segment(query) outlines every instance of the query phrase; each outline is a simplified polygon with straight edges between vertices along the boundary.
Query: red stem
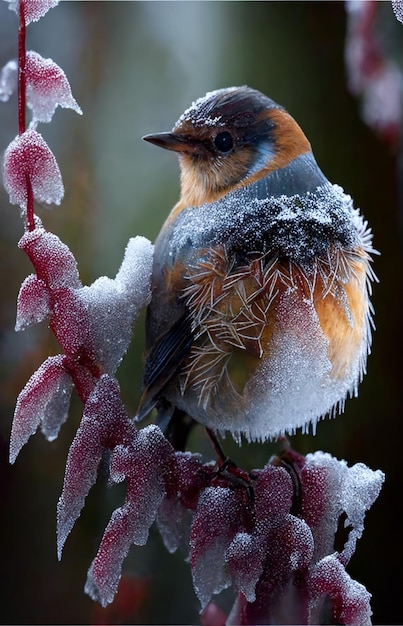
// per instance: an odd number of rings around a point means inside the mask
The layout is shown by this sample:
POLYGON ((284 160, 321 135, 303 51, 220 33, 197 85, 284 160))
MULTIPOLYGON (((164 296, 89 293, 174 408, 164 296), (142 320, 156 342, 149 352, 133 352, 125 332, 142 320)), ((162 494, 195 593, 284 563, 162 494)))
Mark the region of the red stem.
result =
MULTIPOLYGON (((25 0, 19 0, 19 19, 18 42, 18 129, 19 135, 23 134, 26 129, 26 74, 25 70, 26 64, 26 32, 25 9, 25 0)), ((26 224, 29 231, 35 230, 34 209, 34 202, 32 186, 27 170, 26 177, 27 205, 26 224)))

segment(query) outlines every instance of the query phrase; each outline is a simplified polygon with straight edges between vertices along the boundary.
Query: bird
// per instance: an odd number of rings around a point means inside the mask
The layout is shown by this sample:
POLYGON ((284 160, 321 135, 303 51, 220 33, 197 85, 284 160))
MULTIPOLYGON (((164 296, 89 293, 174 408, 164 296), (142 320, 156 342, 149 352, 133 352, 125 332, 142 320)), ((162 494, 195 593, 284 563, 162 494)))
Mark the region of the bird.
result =
POLYGON ((230 435, 237 441, 268 441, 297 432, 315 432, 317 422, 326 416, 332 417, 343 411, 347 397, 355 396, 366 369, 372 334, 371 282, 376 278, 372 268, 372 232, 363 216, 340 186, 329 181, 318 166, 306 135, 286 109, 259 91, 246 85, 213 90, 191 103, 170 131, 144 135, 143 140, 176 153, 179 158, 181 193, 155 241, 150 304, 147 309, 142 393, 136 419, 141 420, 156 408, 156 421, 165 431, 176 424, 201 424, 216 437, 230 435))

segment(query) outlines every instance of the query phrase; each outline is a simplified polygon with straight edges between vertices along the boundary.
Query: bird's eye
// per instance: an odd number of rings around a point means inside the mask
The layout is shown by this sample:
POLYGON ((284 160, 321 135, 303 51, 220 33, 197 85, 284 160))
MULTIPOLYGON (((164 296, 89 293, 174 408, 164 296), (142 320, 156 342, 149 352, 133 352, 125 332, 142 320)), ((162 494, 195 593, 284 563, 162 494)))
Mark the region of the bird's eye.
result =
POLYGON ((214 139, 214 145, 217 150, 222 153, 225 154, 229 153, 233 148, 234 142, 231 133, 228 131, 225 131, 218 133, 214 139))

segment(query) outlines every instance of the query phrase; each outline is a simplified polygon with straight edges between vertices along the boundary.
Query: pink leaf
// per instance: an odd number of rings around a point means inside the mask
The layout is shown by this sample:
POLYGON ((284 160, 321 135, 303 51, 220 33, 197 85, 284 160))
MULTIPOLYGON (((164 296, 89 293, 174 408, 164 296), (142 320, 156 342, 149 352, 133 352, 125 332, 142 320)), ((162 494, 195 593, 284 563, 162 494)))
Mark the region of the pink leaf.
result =
POLYGON ((319 619, 323 614, 323 604, 327 602, 329 615, 325 617, 326 623, 343 624, 347 626, 369 626, 371 622, 370 617, 372 613, 370 606, 370 595, 363 585, 351 579, 340 562, 335 555, 331 555, 321 560, 313 569, 309 578, 310 609, 309 620, 310 624, 320 623, 319 619))
POLYGON ((243 593, 248 601, 252 602, 256 599, 255 592, 256 585, 262 573, 265 560, 265 542, 262 542, 262 537, 243 532, 239 532, 234 538, 227 550, 226 557, 233 582, 236 588, 243 593))
POLYGON ((50 322, 50 326, 59 343, 64 350, 66 354, 74 359, 85 356, 93 361, 93 353, 88 311, 85 305, 80 299, 77 291, 66 287, 62 287, 57 289, 52 290, 52 310, 50 322))
POLYGON ((257 472, 258 476, 254 490, 255 498, 255 502, 256 518, 259 523, 267 519, 273 520, 277 517, 286 515, 291 509, 293 494, 293 487, 289 473, 282 467, 277 467, 268 463, 262 471, 257 472))
POLYGON ((64 72, 53 60, 44 58, 36 52, 28 51, 26 59, 27 97, 27 106, 32 109, 33 117, 33 122, 50 122, 57 106, 73 109, 79 114, 83 113, 72 95, 70 85, 64 72))
POLYGON ((210 601, 203 611, 200 616, 201 626, 225 626, 227 622, 227 617, 225 613, 216 605, 210 601))
POLYGON ((99 463, 106 450, 111 450, 117 445, 123 442, 127 444, 137 437, 136 427, 129 421, 121 401, 119 387, 117 381, 104 374, 99 380, 96 386, 85 404, 83 417, 69 451, 62 493, 58 505, 58 554, 60 559, 65 541, 81 512, 87 495, 96 480, 99 463))
POLYGON ((10 444, 10 462, 13 463, 22 447, 35 432, 40 424, 44 425, 43 430, 48 439, 54 439, 57 435, 61 425, 66 420, 72 386, 72 382, 63 365, 63 356, 59 355, 48 358, 33 375, 19 395, 16 406, 13 423, 10 444))
POLYGON ((112 455, 111 462, 111 481, 116 482, 127 481, 127 492, 125 504, 113 512, 112 516, 103 536, 98 552, 89 570, 85 591, 104 606, 113 600, 120 579, 122 563, 132 544, 142 545, 146 543, 150 527, 154 520, 165 493, 165 475, 168 470, 169 462, 173 454, 173 449, 164 437, 158 427, 152 425, 138 431, 138 435, 131 444, 117 446, 112 455))
MULTIPOLYGON (((38 21, 42 17, 48 12, 48 10, 56 6, 59 2, 59 0, 23 0, 25 21, 26 25, 34 21, 38 21)), ((5 0, 9 2, 9 9, 15 11, 19 16, 19 0, 5 0)))
POLYGON ((55 235, 46 231, 42 228, 38 228, 33 231, 24 234, 19 243, 19 247, 24 250, 30 259, 38 275, 38 279, 44 282, 50 290, 63 287, 68 287, 76 290, 82 286, 79 278, 76 260, 66 245, 55 235))
POLYGON ((17 308, 16 331, 24 330, 28 326, 34 323, 38 323, 44 320, 50 314, 49 301, 49 292, 45 283, 36 276, 32 274, 27 277, 21 286, 17 301, 17 308))
POLYGON ((194 588, 203 608, 207 605, 212 595, 228 587, 231 582, 229 574, 225 566, 225 555, 228 547, 237 533, 245 530, 245 507, 240 494, 228 488, 220 487, 209 487, 202 492, 194 518, 191 533, 190 543, 191 553, 191 564, 194 588))
POLYGON ((383 472, 373 471, 360 463, 348 468, 346 461, 338 460, 330 455, 322 452, 307 455, 305 465, 301 472, 300 477, 302 490, 302 510, 304 518, 311 528, 315 539, 315 552, 314 557, 316 561, 334 552, 334 539, 341 515, 346 514, 346 525, 351 527, 348 538, 343 549, 342 554, 346 564, 351 557, 355 549, 356 542, 363 532, 365 511, 369 509, 379 494, 384 478, 383 472))
POLYGON ((27 201, 27 179, 31 182, 33 194, 36 201, 49 207, 54 204, 59 205, 64 195, 64 190, 60 170, 53 154, 42 137, 37 131, 30 129, 14 139, 7 148, 4 155, 3 172, 4 185, 11 203, 20 205, 21 209, 26 209, 27 201))

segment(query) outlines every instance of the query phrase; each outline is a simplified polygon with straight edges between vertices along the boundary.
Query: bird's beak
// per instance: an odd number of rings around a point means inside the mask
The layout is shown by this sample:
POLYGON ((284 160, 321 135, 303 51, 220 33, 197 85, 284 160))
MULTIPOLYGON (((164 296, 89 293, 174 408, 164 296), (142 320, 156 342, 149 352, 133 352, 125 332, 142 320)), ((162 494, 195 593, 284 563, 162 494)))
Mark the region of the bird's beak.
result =
POLYGON ((188 136, 177 134, 170 132, 161 132, 163 133, 150 134, 143 137, 144 140, 162 148, 182 153, 197 152, 197 144, 188 136))

